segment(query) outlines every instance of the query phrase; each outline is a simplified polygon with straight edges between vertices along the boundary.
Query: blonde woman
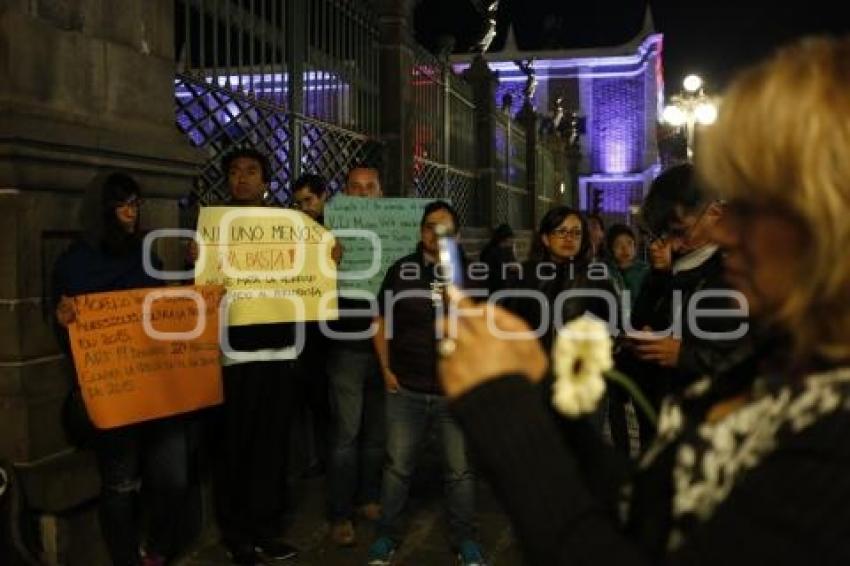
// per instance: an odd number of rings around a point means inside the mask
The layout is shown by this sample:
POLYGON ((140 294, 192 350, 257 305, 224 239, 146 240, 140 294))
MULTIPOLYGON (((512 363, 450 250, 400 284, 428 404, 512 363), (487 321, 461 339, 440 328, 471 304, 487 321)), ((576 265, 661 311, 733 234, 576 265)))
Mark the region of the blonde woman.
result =
MULTIPOLYGON (((725 220, 715 229, 715 240, 725 251, 726 276, 747 300, 760 346, 755 357, 729 373, 698 382, 679 398, 668 398, 662 409, 659 437, 643 458, 636 473, 620 475, 577 422, 562 426, 546 413, 538 387, 549 363, 534 340, 504 342, 492 336, 484 316, 461 316, 454 348, 442 348, 441 377, 455 412, 484 471, 503 500, 531 564, 741 564, 850 564, 850 323, 850 158, 850 39, 809 39, 780 51, 774 58, 742 74, 724 97, 719 120, 701 143, 698 167, 704 179, 726 203, 725 220), (612 500, 621 503, 619 517, 605 512, 612 500)), ((522 321, 489 305, 496 323, 505 329, 523 329, 522 321)))

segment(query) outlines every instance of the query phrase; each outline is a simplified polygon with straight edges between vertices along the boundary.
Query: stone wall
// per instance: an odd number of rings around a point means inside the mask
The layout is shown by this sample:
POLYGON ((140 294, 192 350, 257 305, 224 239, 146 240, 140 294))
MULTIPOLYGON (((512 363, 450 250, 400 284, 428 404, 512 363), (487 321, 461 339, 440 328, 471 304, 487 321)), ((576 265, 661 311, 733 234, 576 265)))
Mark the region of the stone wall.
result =
MULTIPOLYGON (((70 449, 60 425, 60 410, 72 379, 68 360, 61 355, 50 319, 50 281, 53 261, 72 240, 79 227, 79 210, 86 188, 100 171, 126 169, 141 183, 147 203, 141 214, 147 228, 178 226, 177 197, 188 192, 200 157, 174 126, 173 3, 169 0, 5 0, 0 6, 0 459, 13 462, 21 477, 29 504, 41 515, 43 561, 81 563, 79 546, 66 537, 94 527, 90 511, 72 511, 95 496, 99 487, 90 455, 70 449)), ((161 250, 176 263, 176 242, 161 250)))

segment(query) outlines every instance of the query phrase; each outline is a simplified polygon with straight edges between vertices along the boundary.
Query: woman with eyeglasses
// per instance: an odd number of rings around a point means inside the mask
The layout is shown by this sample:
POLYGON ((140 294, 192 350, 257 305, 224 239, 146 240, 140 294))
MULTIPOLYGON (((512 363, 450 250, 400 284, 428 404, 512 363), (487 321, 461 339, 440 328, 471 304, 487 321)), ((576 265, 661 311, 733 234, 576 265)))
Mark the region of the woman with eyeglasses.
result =
POLYGON ((557 328, 589 311, 606 322, 611 321, 613 329, 619 326, 617 321, 618 311, 616 293, 609 279, 607 266, 601 263, 592 264, 592 246, 590 241, 587 220, 577 211, 565 205, 549 210, 541 221, 533 242, 529 260, 525 262, 510 289, 505 292, 504 306, 519 315, 534 329, 538 331, 541 342, 547 350, 551 347, 553 337, 557 328))
POLYGON ((605 456, 606 448, 576 426, 565 435, 545 407, 548 358, 535 340, 501 340, 490 328, 515 331, 524 324, 496 306, 459 319, 452 353, 442 358, 440 369, 443 386, 483 472, 504 504, 531 565, 615 564, 620 565, 751 565, 850 564, 850 279, 850 159, 850 38, 810 38, 779 51, 773 58, 741 74, 724 96, 718 119, 701 140, 697 156, 701 178, 725 205, 723 218, 711 229, 711 239, 721 250, 725 276, 748 304, 753 323, 745 329, 758 346, 749 358, 725 371, 716 371, 663 402, 657 439, 634 470, 615 470, 605 456), (604 501, 618 501, 620 513, 608 513, 604 501))
MULTIPOLYGON (((177 534, 182 530, 188 483, 188 444, 186 422, 180 417, 162 419, 109 430, 96 430, 88 419, 75 381, 63 411, 64 425, 74 443, 94 450, 100 474, 101 490, 99 505, 100 525, 112 563, 116 566, 160 566, 177 551, 177 534), (142 552, 138 505, 142 487, 150 514, 146 543, 142 552)), ((162 282, 147 272, 144 266, 140 220, 141 192, 136 180, 124 173, 116 172, 95 178, 83 202, 83 233, 58 259, 54 268, 54 292, 59 339, 70 357, 67 328, 76 319, 73 296, 95 293, 161 286, 162 282)), ((153 256, 151 264, 158 269, 163 268, 158 258, 153 256)))

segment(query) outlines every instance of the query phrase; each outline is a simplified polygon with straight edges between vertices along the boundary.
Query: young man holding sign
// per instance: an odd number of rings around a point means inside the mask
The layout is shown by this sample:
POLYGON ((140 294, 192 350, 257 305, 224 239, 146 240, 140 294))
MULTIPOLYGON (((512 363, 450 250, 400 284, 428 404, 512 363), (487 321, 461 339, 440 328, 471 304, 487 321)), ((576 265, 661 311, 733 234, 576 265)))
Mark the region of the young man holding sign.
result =
MULTIPOLYGON (((296 549, 280 540, 281 518, 285 509, 290 427, 296 390, 297 355, 294 344, 294 323, 272 323, 228 327, 228 346, 223 353, 224 401, 221 434, 217 440, 221 451, 216 486, 217 510, 222 537, 235 563, 252 565, 269 559, 278 560, 295 557, 296 549)), ((263 207, 271 173, 267 157, 253 149, 238 149, 226 156, 223 162, 229 190, 228 206, 263 207)))

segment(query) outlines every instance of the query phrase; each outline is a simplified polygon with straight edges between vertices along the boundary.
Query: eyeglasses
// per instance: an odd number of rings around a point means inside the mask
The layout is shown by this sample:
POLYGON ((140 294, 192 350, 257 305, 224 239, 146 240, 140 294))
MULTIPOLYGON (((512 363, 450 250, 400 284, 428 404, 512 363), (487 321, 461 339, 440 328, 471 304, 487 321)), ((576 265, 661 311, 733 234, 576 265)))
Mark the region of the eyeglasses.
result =
POLYGON ((577 228, 571 229, 563 228, 559 228, 549 233, 561 239, 565 239, 571 237, 574 239, 580 239, 583 234, 582 230, 577 228))
POLYGON ((115 208, 137 208, 141 207, 144 203, 143 199, 139 197, 135 196, 130 196, 127 200, 114 203, 115 208))
POLYGON ((675 239, 685 239, 689 236, 693 229, 699 225, 711 205, 709 204, 701 209, 695 221, 687 226, 679 226, 670 228, 658 234, 656 234, 645 228, 641 230, 650 244, 659 241, 664 242, 675 239))

